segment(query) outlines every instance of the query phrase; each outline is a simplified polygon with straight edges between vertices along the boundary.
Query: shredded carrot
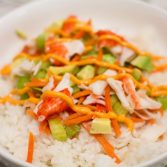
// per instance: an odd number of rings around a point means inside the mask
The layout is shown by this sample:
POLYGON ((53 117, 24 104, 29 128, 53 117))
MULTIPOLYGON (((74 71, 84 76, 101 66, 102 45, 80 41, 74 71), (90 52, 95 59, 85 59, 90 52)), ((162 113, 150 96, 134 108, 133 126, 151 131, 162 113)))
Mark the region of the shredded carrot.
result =
POLYGON ((37 115, 31 110, 26 110, 26 114, 33 118, 33 119, 37 120, 37 115))
POLYGON ((85 97, 80 97, 78 103, 79 106, 85 99, 85 97))
POLYGON ((146 121, 140 118, 135 117, 131 117, 131 120, 135 123, 143 122, 146 121))
POLYGON ((76 118, 80 116, 83 116, 83 114, 78 113, 74 113, 70 115, 66 120, 68 120, 76 118))
POLYGON ((151 125, 155 124, 156 120, 155 119, 151 119, 146 122, 151 125))
POLYGON ((121 134, 121 132, 119 124, 117 120, 113 119, 111 122, 113 128, 115 133, 116 137, 119 137, 121 134))
MULTIPOLYGON (((105 89, 105 100, 107 112, 112 112, 112 104, 110 96, 110 93, 111 89, 108 85, 105 89)), ((122 134, 121 133, 120 127, 117 120, 113 119, 111 122, 113 128, 115 133, 116 137, 118 137, 122 134)))
POLYGON ((42 121, 44 122, 40 122, 39 127, 40 134, 41 133, 43 133, 47 135, 50 135, 50 130, 48 124, 48 122, 46 121, 42 121))
POLYGON ((11 66, 8 64, 4 66, 1 70, 1 74, 5 76, 6 75, 10 75, 11 71, 11 66))
POLYGON ((72 58, 71 62, 79 61, 80 59, 80 55, 76 55, 72 58))
POLYGON ((150 95, 150 96, 155 97, 163 95, 167 95, 167 90, 156 90, 158 91, 153 91, 150 95))
POLYGON ((31 87, 42 87, 46 85, 47 83, 47 81, 45 80, 36 79, 32 79, 32 81, 26 84, 26 86, 31 87))
POLYGON ((75 118, 71 119, 68 119, 64 121, 64 124, 67 125, 73 125, 82 123, 88 121, 92 119, 92 115, 82 115, 84 116, 79 116, 75 118))
MULTIPOLYGON (((96 135, 93 135, 96 139, 102 146, 104 150, 106 153, 107 154, 112 158, 113 158, 116 160, 116 164, 117 162, 119 164, 121 161, 118 156, 114 153, 114 148, 106 139, 103 135, 98 135, 100 134, 96 135)), ((89 133, 90 130, 90 125, 88 123, 84 123, 83 126, 89 133)))
POLYGON ((107 86, 105 89, 105 100, 107 112, 111 112, 112 110, 112 104, 110 96, 110 92, 111 90, 110 86, 107 86))
POLYGON ((84 90, 79 92, 78 92, 73 95, 74 98, 78 98, 92 94, 91 93, 91 91, 89 90, 84 90))
POLYGON ((108 155, 116 160, 116 164, 117 162, 119 164, 121 161, 118 156, 114 153, 114 148, 106 139, 103 135, 94 135, 94 136, 96 139, 102 146, 104 150, 108 155))
POLYGON ((156 66, 154 71, 152 72, 160 72, 166 70, 167 70, 167 64, 161 64, 163 65, 156 66))
POLYGON ((103 55, 103 54, 102 50, 100 50, 97 57, 97 60, 102 61, 103 55))
POLYGON ((33 159, 34 147, 35 138, 32 132, 30 132, 29 135, 28 146, 27 159, 26 161, 30 163, 32 163, 33 159))

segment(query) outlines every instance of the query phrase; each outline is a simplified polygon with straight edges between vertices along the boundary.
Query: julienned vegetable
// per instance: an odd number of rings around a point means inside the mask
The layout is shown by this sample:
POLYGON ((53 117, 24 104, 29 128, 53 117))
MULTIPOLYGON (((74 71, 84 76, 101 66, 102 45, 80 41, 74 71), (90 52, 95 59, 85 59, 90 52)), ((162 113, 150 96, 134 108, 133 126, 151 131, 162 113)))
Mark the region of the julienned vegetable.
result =
MULTIPOLYGON (((104 153, 113 158, 116 163, 121 163, 120 159, 116 154, 115 149, 107 139, 106 135, 116 140, 124 135, 122 129, 126 128, 131 132, 136 128, 135 124, 143 121, 142 128, 151 123, 156 123, 156 114, 162 112, 167 109, 167 85, 156 86, 147 79, 149 75, 156 71, 167 70, 166 64, 158 65, 158 61, 161 57, 146 53, 141 51, 131 44, 123 37, 108 30, 100 30, 96 32, 92 29, 91 21, 85 22, 81 21, 76 16, 71 16, 59 24, 55 24, 50 27, 35 39, 35 45, 26 45, 22 51, 14 58, 12 63, 4 67, 1 71, 1 73, 5 79, 11 79, 16 87, 7 95, 1 98, 0 102, 23 106, 30 117, 39 124, 39 132, 47 135, 58 141, 63 142, 75 138, 74 140, 80 140, 80 134, 84 133, 84 129, 98 141, 102 146, 104 153), (126 59, 126 63, 122 67, 122 60, 126 59), (128 60, 129 54, 132 54, 128 60)), ((35 139, 35 134, 30 133, 28 145, 27 161, 31 163, 33 159, 33 155, 35 139)))
POLYGON ((66 141, 68 137, 66 132, 65 128, 62 123, 61 120, 57 119, 50 119, 49 122, 49 124, 52 136, 53 136, 53 138, 59 141, 66 141))
POLYGON ((143 70, 150 71, 152 71, 154 68, 154 66, 153 66, 151 57, 147 56, 142 56, 141 55, 137 56, 133 61, 132 59, 131 64, 143 70))
POLYGON ((81 69, 77 75, 77 77, 83 80, 88 79, 90 79, 94 77, 95 73, 95 67, 94 67, 91 65, 87 65, 81 69))
POLYGON ((110 134, 112 131, 111 127, 111 123, 110 119, 104 118, 95 118, 92 122, 90 132, 92 134, 110 134))

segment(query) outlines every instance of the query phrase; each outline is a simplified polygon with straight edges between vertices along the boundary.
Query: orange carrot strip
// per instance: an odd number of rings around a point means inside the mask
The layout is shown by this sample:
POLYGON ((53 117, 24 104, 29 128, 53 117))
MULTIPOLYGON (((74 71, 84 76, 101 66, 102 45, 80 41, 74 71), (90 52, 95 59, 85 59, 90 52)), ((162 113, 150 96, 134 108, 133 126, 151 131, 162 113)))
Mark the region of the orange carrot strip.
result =
POLYGON ((147 123, 151 125, 155 124, 156 120, 154 119, 150 119, 150 121, 149 119, 147 123))
POLYGON ((136 123, 142 122, 146 121, 140 118, 135 117, 131 117, 131 120, 136 123))
POLYGON ((31 110, 26 110, 26 114, 35 119, 36 121, 37 119, 37 115, 31 110))
POLYGON ((114 152, 114 148, 106 139, 103 135, 94 135, 94 136, 96 139, 102 146, 104 150, 108 155, 116 160, 116 163, 120 164, 119 163, 121 162, 119 158, 114 152))
POLYGON ((91 91, 89 90, 85 90, 78 92, 73 95, 74 98, 78 98, 84 96, 90 95, 91 93, 91 91))
POLYGON ((80 60, 80 56, 79 55, 76 55, 72 58, 71 62, 79 61, 80 60))
MULTIPOLYGON (((113 158, 116 160, 116 164, 117 162, 119 164, 121 161, 118 156, 114 153, 114 148, 106 139, 103 135, 98 135, 100 134, 96 135, 93 135, 96 139, 102 146, 104 150, 106 153, 107 154, 112 158, 113 158)), ((89 133, 90 130, 90 125, 88 123, 84 123, 83 126, 89 133)))
POLYGON ((107 112, 111 112, 112 110, 111 100, 110 95, 111 88, 108 86, 105 88, 105 100, 107 112))
POLYGON ((100 50, 97 57, 97 60, 102 61, 103 55, 103 54, 102 50, 100 50))
POLYGON ((66 125, 70 125, 79 124, 83 122, 88 121, 92 119, 92 115, 83 115, 85 116, 80 116, 76 118, 72 119, 68 120, 70 119, 65 120, 64 123, 66 125))
POLYGON ((167 64, 161 64, 163 65, 156 66, 155 70, 152 72, 159 72, 163 71, 167 69, 167 64))
POLYGON ((121 134, 121 132, 119 124, 117 120, 113 119, 111 122, 113 128, 115 133, 116 137, 119 137, 121 134))
POLYGON ((76 118, 80 116, 83 116, 83 114, 77 113, 73 113, 75 114, 71 114, 66 120, 68 120, 76 118))
MULTIPOLYGON (((110 95, 110 91, 111 89, 108 85, 105 90, 105 98, 106 108, 108 112, 111 112, 112 110, 111 100, 110 95)), ((121 133, 120 127, 117 120, 113 119, 111 122, 113 128, 115 133, 116 137, 118 137, 122 134, 121 133)))
POLYGON ((34 79, 32 81, 26 84, 26 86, 31 87, 42 87, 46 85, 48 83, 44 80, 34 79))
POLYGON ((40 133, 45 133, 43 134, 49 135, 50 134, 50 130, 48 124, 48 122, 46 121, 44 121, 39 124, 39 129, 40 133))
POLYGON ((85 97, 80 97, 78 103, 79 106, 85 99, 85 97))
POLYGON ((29 135, 28 146, 27 159, 26 161, 30 163, 32 163, 33 159, 34 147, 35 138, 32 132, 30 132, 29 135))

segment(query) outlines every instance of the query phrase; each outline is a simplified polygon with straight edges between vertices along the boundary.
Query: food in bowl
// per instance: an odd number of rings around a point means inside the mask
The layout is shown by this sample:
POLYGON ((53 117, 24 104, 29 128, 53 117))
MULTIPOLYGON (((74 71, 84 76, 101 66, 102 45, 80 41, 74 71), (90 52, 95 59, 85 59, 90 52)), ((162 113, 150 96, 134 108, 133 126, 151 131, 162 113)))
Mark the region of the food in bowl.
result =
MULTIPOLYGON (((75 16, 70 16, 64 20, 59 21, 51 25, 46 30, 30 43, 24 46, 20 53, 16 55, 11 63, 4 66, 1 70, 0 114, 1 130, 0 145, 13 155, 23 160, 38 166, 69 167, 89 167, 113 166, 118 167, 132 166, 155 157, 167 150, 167 127, 166 125, 167 115, 165 111, 167 108, 167 85, 161 84, 157 85, 152 82, 158 75, 165 80, 167 67, 165 62, 167 58, 142 51, 129 42, 123 37, 109 30, 93 30, 91 20, 85 21, 81 21, 75 16)), ((27 38, 22 32, 16 32, 22 38, 27 38)))

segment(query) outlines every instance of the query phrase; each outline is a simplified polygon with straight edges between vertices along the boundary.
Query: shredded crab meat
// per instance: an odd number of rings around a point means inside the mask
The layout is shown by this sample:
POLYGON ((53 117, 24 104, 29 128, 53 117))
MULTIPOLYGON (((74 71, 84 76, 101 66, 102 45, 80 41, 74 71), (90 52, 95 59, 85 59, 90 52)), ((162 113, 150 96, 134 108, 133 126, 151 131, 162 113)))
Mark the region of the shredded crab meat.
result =
POLYGON ((96 104, 100 104, 105 105, 104 98, 103 96, 97 96, 89 95, 83 102, 84 105, 94 104, 98 103, 96 104))
POLYGON ((111 77, 117 75, 117 72, 114 70, 109 69, 107 70, 102 74, 106 75, 111 76, 111 77))
POLYGON ((145 91, 144 90, 140 90, 137 92, 140 102, 142 110, 143 109, 148 109, 153 110, 162 108, 161 107, 161 103, 158 102, 152 99, 147 96, 145 91))
POLYGON ((83 42, 79 40, 72 40, 74 41, 65 42, 63 43, 67 50, 67 54, 65 56, 67 60, 68 58, 68 60, 75 54, 81 54, 85 49, 83 42))
POLYGON ((119 59, 121 67, 122 65, 123 67, 127 59, 134 55, 135 54, 134 51, 133 51, 129 49, 124 47, 122 50, 122 52, 119 59))
POLYGON ((128 96, 130 98, 128 98, 130 102, 132 108, 137 109, 141 109, 141 107, 140 103, 139 98, 135 89, 135 86, 132 80, 127 77, 126 76, 123 80, 123 87, 125 91, 125 92, 128 96))
POLYGON ((108 79, 107 80, 107 81, 110 86, 115 92, 121 102, 124 107, 130 111, 132 111, 133 110, 129 103, 129 101, 128 101, 123 89, 122 84, 122 82, 120 81, 115 80, 111 78, 110 78, 108 79))
POLYGON ((61 81, 60 81, 54 90, 54 91, 58 92, 63 90, 67 88, 70 92, 72 95, 73 89, 71 87, 70 74, 66 73, 63 77, 61 81))
POLYGON ((94 94, 99 95, 103 95, 104 93, 105 87, 107 86, 107 82, 105 81, 99 80, 95 82, 90 85, 89 84, 89 88, 94 94))
POLYGON ((52 90, 54 87, 54 79, 55 78, 51 77, 50 76, 49 81, 42 89, 42 92, 44 92, 48 90, 52 90))

